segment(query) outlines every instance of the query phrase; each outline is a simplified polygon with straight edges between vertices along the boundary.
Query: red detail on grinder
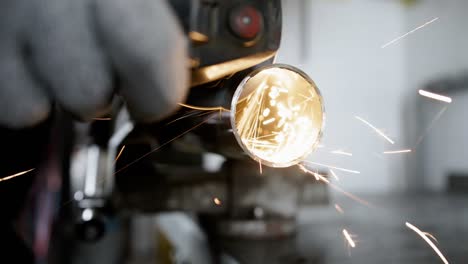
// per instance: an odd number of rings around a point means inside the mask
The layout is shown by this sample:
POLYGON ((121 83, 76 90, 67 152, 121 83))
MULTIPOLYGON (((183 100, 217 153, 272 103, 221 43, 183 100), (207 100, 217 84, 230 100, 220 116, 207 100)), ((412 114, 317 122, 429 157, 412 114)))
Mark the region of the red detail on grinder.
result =
POLYGON ((253 6, 247 5, 234 9, 230 16, 230 25, 231 29, 235 35, 243 39, 251 40, 257 37, 262 30, 263 20, 262 14, 253 6))

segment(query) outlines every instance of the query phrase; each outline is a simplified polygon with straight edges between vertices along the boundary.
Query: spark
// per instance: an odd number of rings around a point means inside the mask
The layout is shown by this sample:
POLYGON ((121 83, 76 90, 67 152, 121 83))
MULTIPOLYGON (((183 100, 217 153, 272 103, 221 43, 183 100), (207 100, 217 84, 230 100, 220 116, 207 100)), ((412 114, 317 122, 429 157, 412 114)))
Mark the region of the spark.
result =
POLYGON ((449 97, 434 93, 423 90, 420 89, 419 92, 420 95, 426 97, 436 100, 448 103, 451 103, 452 101, 453 100, 449 97))
POLYGON ((258 161, 259 165, 259 172, 261 175, 263 171, 262 170, 262 164, 260 160, 258 161))
POLYGON ((329 169, 330 172, 333 177, 338 181, 340 180, 338 176, 336 174, 332 169, 329 169))
POLYGON ((92 119, 94 120, 103 121, 108 121, 113 119, 109 117, 105 117, 99 118, 101 117, 96 117, 92 119))
POLYGON ((380 130, 371 124, 369 122, 358 116, 355 116, 355 118, 359 120, 371 128, 377 133, 388 141, 389 143, 394 144, 395 142, 386 135, 380 130))
POLYGON ((423 134, 420 136, 416 142, 415 149, 421 143, 425 136, 426 136, 436 123, 441 117, 445 112, 448 109, 446 105, 445 107, 440 110, 431 121, 431 122, 425 130, 423 134))
POLYGON ((180 106, 191 109, 195 110, 208 111, 220 111, 230 112, 230 110, 220 106, 212 107, 204 107, 188 105, 188 104, 179 103, 180 106))
POLYGON ((331 151, 330 153, 335 154, 349 156, 353 156, 353 154, 348 152, 346 152, 342 150, 333 150, 335 151, 331 151))
POLYGON ((119 152, 114 161, 114 163, 116 163, 118 159, 119 159, 123 152, 126 146, 124 145, 123 145, 119 152))
POLYGON ((214 203, 219 206, 220 204, 221 206, 221 203, 220 198, 219 200, 216 196, 213 200, 214 203))
POLYGON ((405 153, 409 153, 413 151, 410 149, 404 149, 402 150, 388 151, 384 151, 383 154, 396 154, 405 153))
POLYGON ((289 91, 287 89, 283 88, 278 88, 278 91, 284 93, 289 93, 289 91))
POLYGON ((313 172, 315 173, 311 173, 315 178, 318 181, 322 180, 323 181, 328 184, 330 184, 330 182, 325 176, 321 175, 317 172, 313 172))
POLYGON ((306 100, 304 100, 298 105, 301 105, 308 102, 313 101, 313 99, 314 95, 310 96, 306 96, 302 94, 299 93, 297 94, 306 100))
POLYGON ((297 165, 301 170, 314 176, 319 180, 324 182, 330 186, 330 187, 343 194, 349 198, 368 207, 373 207, 372 204, 365 200, 351 193, 344 190, 340 187, 331 183, 326 177, 318 173, 311 171, 308 169, 302 164, 297 164, 297 165))
POLYGON ((320 166, 330 168, 328 169, 333 169, 342 171, 356 174, 360 174, 360 171, 352 170, 338 167, 330 165, 320 163, 316 162, 308 161, 303 161, 303 162, 312 164, 320 166))
POLYGON ((330 184, 330 182, 325 176, 320 174, 316 172, 314 172, 308 169, 303 165, 301 164, 297 164, 297 166, 304 172, 313 175, 315 177, 317 181, 322 181, 328 184, 330 184))
MULTIPOLYGON (((169 122, 165 124, 167 126, 180 120, 191 117, 196 116, 194 117, 199 117, 211 114, 217 111, 218 111, 218 109, 216 110, 208 110, 210 111, 199 113, 201 112, 200 110, 196 110, 189 112, 186 114, 169 122)), ((221 112, 220 113, 221 115, 221 112)))
POLYGON ((7 177, 0 178, 0 182, 3 181, 9 180, 14 178, 25 174, 34 170, 34 169, 35 168, 24 171, 16 173, 12 175, 6 176, 7 177))
POLYGON ((398 41, 404 38, 420 29, 421 29, 426 26, 434 22, 440 18, 437 17, 433 19, 414 29, 400 36, 385 44, 381 46, 381 48, 385 48, 390 45, 397 42, 398 41))
POLYGON ((346 229, 343 229, 342 232, 349 245, 353 248, 355 248, 356 245, 351 236, 346 229))
POLYGON ((342 207, 337 204, 334 205, 336 210, 337 211, 341 214, 344 214, 344 210, 341 208, 342 207))
POLYGON ((441 252, 433 242, 427 237, 426 233, 421 231, 421 230, 416 227, 408 222, 406 222, 406 226, 415 232, 425 240, 425 241, 437 254, 444 263, 447 264, 449 263, 442 253, 441 252))
POLYGON ((344 190, 340 187, 336 185, 329 183, 329 186, 339 192, 351 199, 365 206, 370 207, 374 207, 371 203, 351 193, 344 190))
POLYGON ((275 121, 275 118, 270 118, 270 119, 263 121, 263 123, 261 124, 265 125, 269 124, 275 121))
POLYGON ((438 241, 435 237, 435 236, 427 232, 423 232, 424 234, 432 239, 438 243, 438 241))

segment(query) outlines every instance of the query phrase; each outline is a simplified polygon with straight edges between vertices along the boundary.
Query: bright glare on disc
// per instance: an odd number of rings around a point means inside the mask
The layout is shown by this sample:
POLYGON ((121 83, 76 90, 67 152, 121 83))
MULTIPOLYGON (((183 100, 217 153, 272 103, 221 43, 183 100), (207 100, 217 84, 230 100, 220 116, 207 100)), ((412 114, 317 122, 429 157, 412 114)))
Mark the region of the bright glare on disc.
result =
POLYGON ((235 136, 242 148, 254 159, 268 166, 277 167, 287 167, 298 163, 314 150, 320 139, 324 122, 324 109, 321 95, 314 82, 303 72, 289 65, 275 64, 255 71, 244 79, 237 88, 232 101, 231 112, 231 121, 235 136))

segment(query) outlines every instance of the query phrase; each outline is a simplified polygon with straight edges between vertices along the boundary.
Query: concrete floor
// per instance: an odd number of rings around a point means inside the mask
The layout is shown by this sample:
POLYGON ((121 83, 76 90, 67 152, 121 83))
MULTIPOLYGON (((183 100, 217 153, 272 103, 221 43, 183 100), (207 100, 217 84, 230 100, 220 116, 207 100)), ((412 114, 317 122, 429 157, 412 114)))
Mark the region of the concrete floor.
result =
POLYGON ((366 207, 345 197, 335 197, 329 207, 323 208, 306 209, 301 212, 299 218, 299 228, 296 237, 289 240, 283 240, 264 242, 237 241, 243 249, 240 259, 242 263, 268 263, 297 264, 301 263, 322 264, 355 263, 364 264, 369 263, 390 264, 397 263, 420 264, 443 263, 431 248, 415 233, 405 226, 405 222, 409 222, 422 230, 430 233, 436 237, 439 242, 438 246, 450 263, 468 263, 468 195, 464 196, 432 195, 398 195, 378 197, 365 197, 374 207, 366 207), (345 241, 342 232, 344 227, 353 235, 357 244, 355 248, 350 248, 345 241), (338 213, 334 208, 335 203, 340 205, 344 209, 344 214, 338 213))
MULTIPOLYGON (((430 247, 415 233, 405 226, 405 222, 409 222, 421 229, 434 235, 439 241, 438 246, 450 263, 468 263, 468 195, 399 195, 372 197, 362 197, 374 205, 370 207, 364 206, 346 197, 334 197, 328 207, 305 209, 301 210, 298 220, 298 230, 295 236, 290 238, 265 241, 251 240, 237 240, 231 239, 226 242, 231 250, 226 251, 237 258, 238 262, 245 264, 342 264, 346 263, 367 264, 436 264, 443 263, 430 247), (344 238, 342 232, 345 227, 353 236, 357 244, 355 248, 350 248, 344 238), (343 214, 338 213, 334 207, 335 202, 344 210, 343 214)), ((105 262, 101 259, 98 263, 116 263, 111 261, 105 262)), ((193 261, 193 255, 188 257, 193 261)), ((95 263, 87 261, 82 263, 95 263)))

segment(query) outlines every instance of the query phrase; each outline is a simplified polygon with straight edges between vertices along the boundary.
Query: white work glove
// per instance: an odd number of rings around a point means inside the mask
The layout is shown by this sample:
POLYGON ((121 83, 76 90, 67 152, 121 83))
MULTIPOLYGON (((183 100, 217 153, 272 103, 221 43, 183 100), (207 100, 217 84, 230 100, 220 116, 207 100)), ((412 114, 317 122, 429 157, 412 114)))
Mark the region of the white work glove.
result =
POLYGON ((145 122, 151 122, 164 117, 174 110, 178 103, 184 100, 188 87, 188 75, 186 42, 178 22, 166 1, 160 0, 1 0, 0 5, 0 126, 19 128, 34 125, 47 118, 51 110, 51 103, 55 102, 81 119, 88 120, 104 113, 115 92, 122 95, 134 119, 145 122), (117 91, 115 80, 120 84, 117 91))

